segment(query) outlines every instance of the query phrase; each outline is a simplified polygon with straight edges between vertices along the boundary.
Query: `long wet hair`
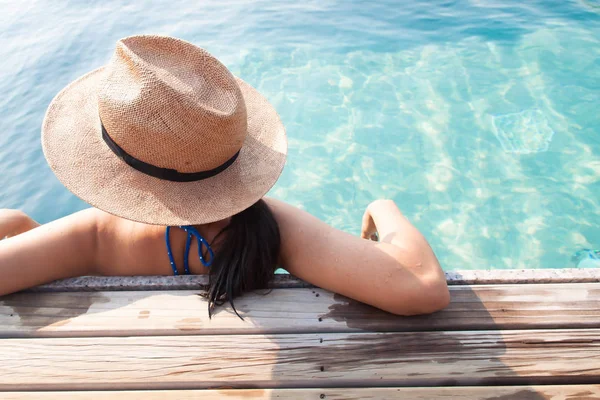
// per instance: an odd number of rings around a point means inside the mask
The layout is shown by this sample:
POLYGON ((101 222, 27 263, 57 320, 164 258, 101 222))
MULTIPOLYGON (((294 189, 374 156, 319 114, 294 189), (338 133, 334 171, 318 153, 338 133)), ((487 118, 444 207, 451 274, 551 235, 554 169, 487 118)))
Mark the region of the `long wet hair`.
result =
POLYGON ((267 288, 269 282, 272 278, 277 265, 281 245, 279 228, 276 219, 265 201, 261 199, 249 208, 231 217, 230 223, 215 237, 214 242, 219 244, 209 272, 209 287, 204 295, 208 300, 208 312, 211 319, 215 307, 229 302, 235 313, 241 318, 234 305, 234 298, 248 291, 267 288))

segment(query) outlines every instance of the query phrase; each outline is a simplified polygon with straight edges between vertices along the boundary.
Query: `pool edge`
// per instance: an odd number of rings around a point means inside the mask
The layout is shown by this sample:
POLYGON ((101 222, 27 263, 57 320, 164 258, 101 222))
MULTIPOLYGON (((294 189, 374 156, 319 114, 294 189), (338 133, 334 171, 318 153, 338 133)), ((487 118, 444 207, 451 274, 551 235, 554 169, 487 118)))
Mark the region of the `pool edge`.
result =
MULTIPOLYGON (((148 290, 196 290, 208 284, 208 277, 201 275, 193 276, 150 276, 128 277, 83 277, 66 279, 39 286, 28 290, 38 292, 94 291, 125 291, 148 290)), ((459 270, 446 272, 446 277, 449 285, 521 284, 564 283, 581 283, 600 282, 600 267, 591 269, 550 269, 490 270, 459 270)), ((290 275, 277 274, 271 283, 270 288, 295 288, 312 287, 314 286, 290 275)))

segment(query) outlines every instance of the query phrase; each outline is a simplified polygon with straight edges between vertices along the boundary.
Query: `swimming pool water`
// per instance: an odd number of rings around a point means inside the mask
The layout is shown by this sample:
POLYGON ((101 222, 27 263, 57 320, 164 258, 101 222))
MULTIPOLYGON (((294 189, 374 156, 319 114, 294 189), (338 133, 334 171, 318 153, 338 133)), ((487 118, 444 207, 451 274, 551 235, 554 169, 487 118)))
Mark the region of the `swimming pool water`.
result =
POLYGON ((579 249, 600 247, 600 4, 599 0, 543 1, 340 1, 138 1, 124 7, 120 1, 1 1, 0 23, 0 207, 21 208, 43 223, 88 206, 63 188, 45 164, 38 135, 46 107, 57 92, 80 75, 107 62, 119 37, 142 33, 168 34, 186 39, 214 53, 237 75, 259 89, 275 106, 289 131, 289 161, 281 178, 270 194, 299 206, 343 230, 358 234, 363 210, 374 198, 392 198, 426 236, 446 269, 560 268, 576 266, 571 258, 579 249))

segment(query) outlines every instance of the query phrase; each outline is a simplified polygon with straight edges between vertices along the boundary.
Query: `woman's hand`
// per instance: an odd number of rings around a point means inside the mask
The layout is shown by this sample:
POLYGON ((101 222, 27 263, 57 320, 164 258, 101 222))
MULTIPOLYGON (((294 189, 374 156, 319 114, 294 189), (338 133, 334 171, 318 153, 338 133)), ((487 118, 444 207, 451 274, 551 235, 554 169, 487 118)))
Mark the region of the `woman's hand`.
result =
POLYGON ((393 200, 378 199, 368 205, 362 219, 361 238, 375 241, 385 238, 388 233, 393 232, 395 225, 390 227, 389 219, 404 218, 393 200))
POLYGON ((378 241, 377 229, 370 212, 368 206, 363 215, 362 219, 361 238, 365 239, 369 239, 374 241, 378 241))

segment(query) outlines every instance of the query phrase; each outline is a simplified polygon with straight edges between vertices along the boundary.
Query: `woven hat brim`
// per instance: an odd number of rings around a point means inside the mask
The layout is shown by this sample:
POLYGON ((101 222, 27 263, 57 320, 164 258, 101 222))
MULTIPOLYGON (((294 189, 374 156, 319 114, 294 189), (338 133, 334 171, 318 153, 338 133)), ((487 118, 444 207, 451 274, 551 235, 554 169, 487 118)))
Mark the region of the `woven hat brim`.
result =
POLYGON ((284 167, 287 151, 287 141, 284 127, 277 113, 270 103, 250 85, 237 78, 246 104, 248 119, 248 135, 236 161, 224 171, 213 177, 199 181, 186 183, 166 181, 146 175, 129 166, 114 154, 102 139, 97 100, 97 90, 103 74, 103 67, 85 75, 64 88, 50 103, 42 128, 42 146, 47 162, 59 180, 74 194, 94 207, 120 217, 143 223, 168 226, 201 224, 221 220, 238 213, 247 208, 263 197, 276 182, 284 167))

